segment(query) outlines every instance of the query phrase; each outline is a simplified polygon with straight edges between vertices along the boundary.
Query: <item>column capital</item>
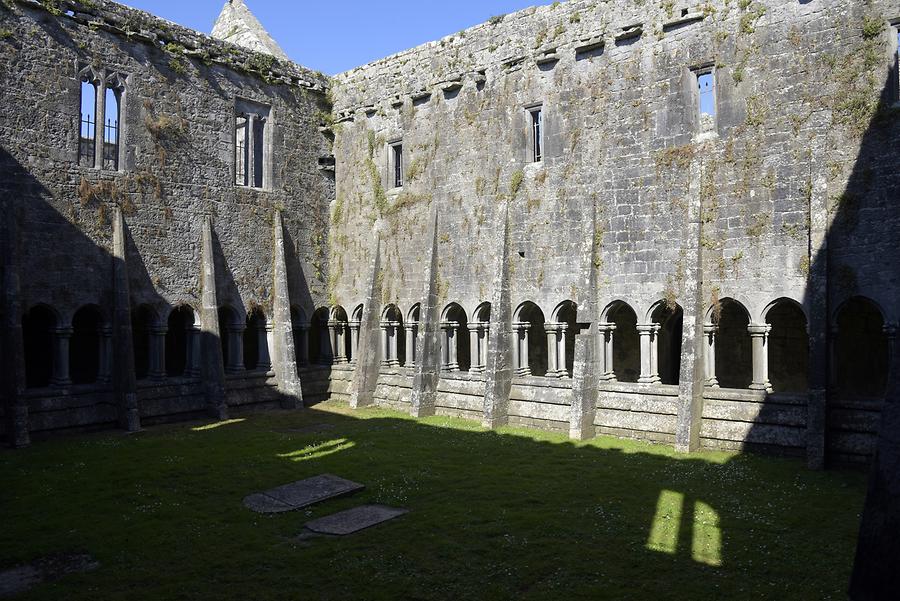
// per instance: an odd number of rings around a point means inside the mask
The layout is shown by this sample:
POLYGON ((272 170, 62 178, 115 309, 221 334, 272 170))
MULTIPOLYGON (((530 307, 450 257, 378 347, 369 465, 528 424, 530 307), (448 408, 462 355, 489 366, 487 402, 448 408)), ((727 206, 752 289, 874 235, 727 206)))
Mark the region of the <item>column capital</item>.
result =
POLYGON ((886 336, 890 339, 895 338, 897 335, 898 329, 898 325, 895 323, 886 323, 883 327, 883 331, 886 336))
POLYGON ((348 322, 350 327, 354 329, 359 329, 361 326, 361 321, 351 321, 349 322, 348 322))
POLYGON ((99 328, 98 332, 102 337, 107 338, 112 337, 113 333, 113 327, 108 325, 104 325, 99 328))
POLYGON ((58 327, 51 329, 52 333, 61 338, 71 338, 75 330, 71 327, 58 327))
POLYGON ((262 329, 263 329, 267 332, 274 332, 275 328, 274 322, 270 321, 266 323, 262 329))
POLYGON ((301 331, 307 331, 311 328, 311 323, 309 322, 299 322, 292 328, 301 331))
MULTIPOLYGON (((410 323, 405 323, 403 326, 405 331, 411 331, 415 330, 418 325, 418 322, 414 322, 410 323)), ((359 327, 358 323, 355 327, 359 327)))
POLYGON ((768 324, 751 324, 746 327, 751 337, 763 337, 767 335, 771 330, 772 325, 768 324))
POLYGON ((164 325, 156 325, 149 328, 150 333, 154 335, 165 335, 168 331, 168 327, 164 325))
POLYGON ((447 322, 442 322, 440 323, 440 327, 445 330, 449 330, 451 329, 455 330, 459 328, 460 323, 449 321, 445 321, 447 322))
POLYGON ((225 328, 227 332, 236 333, 243 333, 246 329, 246 325, 238 323, 236 324, 227 324, 225 328))
POLYGON ((655 324, 639 324, 635 326, 639 334, 647 336, 651 335, 654 331, 655 324))
POLYGON ((615 331, 617 327, 615 323, 609 322, 601 322, 597 324, 598 332, 610 332, 610 333, 615 331))
POLYGON ((708 323, 703 325, 703 330, 704 334, 708 335, 717 333, 719 328, 717 324, 708 323))
POLYGON ((531 326, 531 322, 512 322, 511 326, 513 331, 516 332, 527 331, 531 326))
POLYGON ((551 334, 559 332, 563 330, 563 324, 552 322, 545 322, 544 325, 544 330, 547 334, 551 334))

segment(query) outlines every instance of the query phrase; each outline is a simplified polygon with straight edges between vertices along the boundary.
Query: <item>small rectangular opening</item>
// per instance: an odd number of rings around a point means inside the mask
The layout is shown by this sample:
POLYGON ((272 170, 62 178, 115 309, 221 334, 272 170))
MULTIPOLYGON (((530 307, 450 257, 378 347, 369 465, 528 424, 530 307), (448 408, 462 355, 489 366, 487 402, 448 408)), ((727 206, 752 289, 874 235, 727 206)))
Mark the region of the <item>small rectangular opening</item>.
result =
POLYGON ((531 137, 530 135, 531 156, 532 162, 541 162, 543 157, 543 142, 542 138, 543 132, 542 106, 537 106, 528 109, 530 121, 531 137))
POLYGON ((390 145, 391 166, 392 182, 394 188, 398 188, 403 187, 404 181, 403 148, 402 142, 397 142, 390 145))
POLYGON ((716 115, 717 111, 716 100, 715 74, 713 67, 704 67, 693 71, 696 80, 695 85, 698 124, 699 133, 713 132, 716 128, 716 115))

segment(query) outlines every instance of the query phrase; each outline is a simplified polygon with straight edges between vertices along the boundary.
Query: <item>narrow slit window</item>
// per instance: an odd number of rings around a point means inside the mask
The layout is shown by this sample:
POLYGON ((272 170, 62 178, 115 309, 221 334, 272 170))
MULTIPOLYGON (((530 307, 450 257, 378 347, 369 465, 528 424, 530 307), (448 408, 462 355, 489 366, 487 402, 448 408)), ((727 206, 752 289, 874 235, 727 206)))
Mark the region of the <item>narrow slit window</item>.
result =
POLYGON ((542 113, 541 107, 537 107, 529 110, 531 126, 531 138, 532 162, 541 162, 543 157, 543 143, 542 136, 543 132, 542 113))
POLYGON ((700 103, 700 114, 702 119, 705 116, 711 118, 715 118, 715 101, 713 75, 711 72, 698 74, 698 83, 700 103))
POLYGON ((714 71, 710 68, 702 70, 695 71, 697 96, 698 116, 699 133, 704 134, 714 132, 716 128, 716 96, 714 71))
POLYGON ((103 159, 103 169, 118 170, 119 166, 120 113, 120 92, 107 87, 105 97, 105 113, 103 159))
POLYGON ((391 146, 392 158, 392 175, 393 187, 396 188, 402 187, 404 183, 403 147, 402 143, 396 143, 391 146))
POLYGON ((235 122, 235 184, 239 186, 248 186, 247 177, 248 152, 247 145, 247 129, 248 121, 244 115, 237 115, 235 122))
POLYGON ((82 80, 81 87, 80 127, 79 140, 79 164, 90 167, 95 166, 95 145, 97 130, 96 116, 97 112, 97 89, 96 84, 88 80, 82 80))

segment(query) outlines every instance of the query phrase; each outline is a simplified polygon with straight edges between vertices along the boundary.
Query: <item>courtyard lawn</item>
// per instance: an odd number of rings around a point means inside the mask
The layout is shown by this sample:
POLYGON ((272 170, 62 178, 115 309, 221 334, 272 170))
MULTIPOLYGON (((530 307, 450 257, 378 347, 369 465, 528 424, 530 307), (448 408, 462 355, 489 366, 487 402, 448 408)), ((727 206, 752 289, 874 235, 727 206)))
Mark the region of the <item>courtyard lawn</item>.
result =
POLYGON ((88 552, 102 564, 97 570, 42 584, 16 599, 116 600, 223 599, 257 600, 452 599, 845 599, 866 478, 862 472, 807 472, 802 461, 713 452, 679 455, 667 447, 605 437, 574 444, 561 435, 511 428, 487 432, 473 422, 439 417, 416 421, 396 412, 374 409, 350 412, 346 405, 330 402, 302 411, 253 415, 219 424, 206 422, 152 427, 137 435, 109 432, 37 442, 30 449, 0 452, 0 570, 55 553, 88 552), (367 485, 365 491, 299 511, 269 516, 255 514, 241 505, 245 495, 322 473, 332 473, 367 485), (306 521, 366 502, 407 507, 411 513, 349 537, 297 539, 306 521))

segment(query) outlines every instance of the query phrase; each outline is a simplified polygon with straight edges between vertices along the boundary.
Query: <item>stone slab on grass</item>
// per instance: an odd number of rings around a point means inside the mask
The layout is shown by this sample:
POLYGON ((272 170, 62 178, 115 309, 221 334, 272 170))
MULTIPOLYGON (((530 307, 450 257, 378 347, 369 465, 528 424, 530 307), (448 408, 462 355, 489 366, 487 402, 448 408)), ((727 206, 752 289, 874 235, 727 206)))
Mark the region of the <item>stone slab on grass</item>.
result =
POLYGON ((0 599, 20 594, 43 582, 50 582, 55 581, 69 574, 87 572, 97 569, 100 565, 92 556, 85 554, 63 553, 39 558, 31 563, 0 571, 0 599))
POLYGON ((313 520, 305 524, 306 529, 320 534, 335 535, 348 535, 390 520, 408 513, 408 509, 390 507, 383 505, 365 505, 313 520))
POLYGON ((362 490, 364 485, 329 474, 321 475, 291 483, 259 493, 252 494, 244 498, 243 502, 246 507, 259 513, 277 513, 299 509, 329 499, 362 490))

